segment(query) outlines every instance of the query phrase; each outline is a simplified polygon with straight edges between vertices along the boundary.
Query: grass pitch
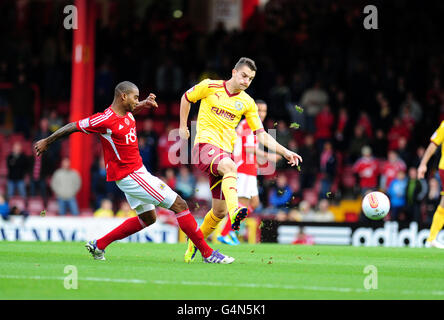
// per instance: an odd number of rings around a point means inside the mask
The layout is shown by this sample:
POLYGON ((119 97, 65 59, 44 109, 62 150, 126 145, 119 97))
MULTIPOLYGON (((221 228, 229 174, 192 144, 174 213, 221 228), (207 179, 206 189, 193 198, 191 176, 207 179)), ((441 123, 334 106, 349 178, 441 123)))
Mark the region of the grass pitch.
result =
POLYGON ((114 243, 107 248, 106 261, 94 261, 82 242, 0 242, 0 299, 140 299, 163 300, 258 300, 337 299, 444 299, 444 278, 442 272, 444 261, 444 252, 437 249, 392 248, 376 247, 371 248, 344 246, 304 246, 269 244, 229 246, 215 245, 216 249, 237 259, 232 265, 203 264, 200 254, 192 264, 183 263, 183 255, 187 244, 162 244, 114 243), (75 284, 64 278, 75 275, 71 266, 75 266, 78 278, 78 289, 66 289, 64 283, 75 284), (375 289, 365 289, 365 283, 372 285, 375 289))

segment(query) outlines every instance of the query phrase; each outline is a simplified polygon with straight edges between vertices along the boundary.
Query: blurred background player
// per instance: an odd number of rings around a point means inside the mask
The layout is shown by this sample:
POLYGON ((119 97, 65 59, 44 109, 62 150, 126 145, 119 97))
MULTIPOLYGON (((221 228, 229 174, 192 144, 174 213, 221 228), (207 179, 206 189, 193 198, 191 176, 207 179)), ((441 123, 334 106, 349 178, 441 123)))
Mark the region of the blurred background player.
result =
MULTIPOLYGON (((439 171, 439 175, 441 179, 441 182, 444 182, 444 155, 443 157, 444 147, 443 143, 444 139, 444 121, 442 121, 440 125, 430 138, 430 142, 424 154, 418 167, 418 179, 423 179, 427 170, 427 164, 430 159, 435 153, 439 145, 441 145, 441 156, 438 167, 439 171)), ((444 225, 444 183, 442 183, 441 197, 440 202, 435 211, 430 229, 430 234, 426 241, 426 247, 434 247, 444 249, 444 245, 436 240, 438 234, 444 225)))
POLYGON ((209 247, 188 207, 187 203, 175 192, 158 178, 150 174, 142 163, 136 133, 136 126, 133 114, 138 112, 145 107, 157 107, 154 94, 150 94, 146 100, 139 102, 139 91, 136 85, 128 81, 124 81, 115 86, 114 99, 110 107, 102 113, 97 113, 90 117, 66 125, 56 131, 50 136, 36 142, 35 147, 38 155, 42 154, 55 141, 76 132, 93 133, 99 134, 102 145, 106 167, 107 181, 115 181, 117 185, 124 193, 131 207, 137 212, 138 216, 128 218, 119 226, 101 238, 87 243, 86 247, 96 260, 105 260, 104 253, 107 246, 113 242, 127 237, 147 227, 156 221, 155 205, 174 211, 179 226, 184 232, 196 245, 201 252, 205 263, 232 263, 234 259, 224 255, 209 247))
MULTIPOLYGON (((275 163, 282 158, 280 155, 266 152, 260 149, 256 138, 245 119, 243 119, 239 124, 236 131, 238 137, 235 144, 233 153, 237 168, 238 179, 237 183, 239 204, 248 208, 248 213, 252 213, 260 205, 258 188, 257 173, 258 167, 257 156, 273 163, 275 163)), ((231 228, 231 222, 228 218, 218 240, 223 243, 233 245, 239 244, 236 233, 231 228)), ((263 123, 267 115, 267 105, 265 101, 261 100, 256 100, 259 117, 263 123)))
MULTIPOLYGON (((188 139, 190 135, 188 128, 188 120, 191 104, 201 100, 196 127, 196 135, 192 152, 192 159, 199 169, 208 175, 212 192, 212 207, 205 217, 201 229, 205 239, 213 232, 218 224, 228 213, 231 220, 231 226, 233 230, 238 230, 241 221, 246 218, 248 210, 245 206, 239 207, 237 189, 237 174, 236 165, 230 156, 237 137, 235 129, 243 115, 252 131, 256 134, 258 141, 270 149, 284 156, 291 166, 298 165, 302 158, 297 154, 282 146, 264 130, 255 102, 245 91, 250 85, 256 74, 257 69, 254 61, 248 58, 242 57, 236 64, 232 72, 232 77, 226 81, 205 79, 184 93, 180 103, 180 123, 179 134, 182 139, 188 139)), ((189 241, 185 257, 185 262, 191 262, 195 257, 197 250, 193 245, 192 241, 189 241)))

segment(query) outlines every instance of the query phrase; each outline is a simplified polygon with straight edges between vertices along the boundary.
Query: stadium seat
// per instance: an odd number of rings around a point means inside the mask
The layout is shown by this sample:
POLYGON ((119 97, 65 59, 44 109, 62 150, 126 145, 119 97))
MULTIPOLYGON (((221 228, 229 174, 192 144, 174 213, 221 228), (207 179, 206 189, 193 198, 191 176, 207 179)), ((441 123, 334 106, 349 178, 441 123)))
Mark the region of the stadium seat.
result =
POLYGON ((157 107, 154 111, 153 109, 153 116, 160 117, 164 117, 168 116, 169 112, 169 109, 167 104, 161 102, 159 103, 158 104, 158 109, 157 107))
POLYGON ((14 196, 10 198, 8 202, 10 208, 14 207, 15 206, 20 210, 25 210, 26 208, 26 200, 23 198, 19 196, 14 196))
POLYGON ((53 199, 50 199, 48 202, 46 211, 46 215, 51 215, 53 216, 58 214, 58 205, 57 200, 53 199))
POLYGON ((44 210, 44 202, 42 198, 40 197, 30 197, 28 201, 28 210, 30 215, 40 215, 41 211, 44 210))

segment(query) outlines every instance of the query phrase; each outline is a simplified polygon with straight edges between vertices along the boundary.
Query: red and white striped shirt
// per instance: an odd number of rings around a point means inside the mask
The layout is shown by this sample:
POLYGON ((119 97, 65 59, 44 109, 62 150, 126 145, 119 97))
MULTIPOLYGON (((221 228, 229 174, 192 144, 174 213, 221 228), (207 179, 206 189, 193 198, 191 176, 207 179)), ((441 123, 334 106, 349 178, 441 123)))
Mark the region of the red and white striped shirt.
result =
POLYGON ((247 152, 247 148, 251 148, 256 149, 258 145, 257 138, 256 136, 250 128, 246 120, 245 119, 241 121, 236 129, 237 135, 237 140, 234 149, 233 153, 238 172, 253 176, 257 176, 257 158, 255 153, 251 153, 247 152))
POLYGON ((113 181, 120 180, 142 167, 143 165, 139 150, 136 132, 136 124, 133 115, 129 112, 124 116, 119 116, 109 107, 102 113, 98 113, 77 122, 77 128, 85 133, 95 133, 99 134, 102 145, 107 175, 107 181, 113 181))

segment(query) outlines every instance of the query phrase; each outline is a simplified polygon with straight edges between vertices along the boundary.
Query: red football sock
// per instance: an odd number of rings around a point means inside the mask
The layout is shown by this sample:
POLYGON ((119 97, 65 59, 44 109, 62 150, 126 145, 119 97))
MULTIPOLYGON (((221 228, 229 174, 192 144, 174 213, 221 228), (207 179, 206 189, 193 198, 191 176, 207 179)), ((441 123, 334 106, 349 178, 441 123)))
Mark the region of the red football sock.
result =
POLYGON ((176 214, 176 216, 179 226, 184 233, 189 237, 194 244, 199 250, 204 258, 209 257, 214 250, 210 247, 209 247, 204 238, 203 234, 194 218, 191 214, 189 209, 176 214))
POLYGON ((126 219, 123 223, 101 238, 97 240, 97 248, 101 250, 105 249, 109 244, 117 240, 121 240, 141 230, 146 227, 142 220, 137 216, 126 219))
POLYGON ((231 221, 229 215, 227 215, 228 218, 224 227, 221 233, 222 236, 226 236, 232 229, 231 228, 231 221))

